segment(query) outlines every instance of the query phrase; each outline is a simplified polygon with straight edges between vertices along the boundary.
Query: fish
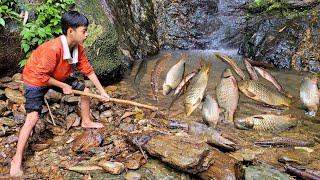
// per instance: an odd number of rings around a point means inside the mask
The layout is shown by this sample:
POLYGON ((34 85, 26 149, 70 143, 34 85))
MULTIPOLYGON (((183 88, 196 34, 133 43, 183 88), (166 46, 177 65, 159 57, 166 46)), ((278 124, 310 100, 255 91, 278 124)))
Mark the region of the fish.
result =
POLYGON ((215 128, 218 122, 219 118, 219 113, 223 111, 223 110, 219 108, 218 104, 214 97, 210 96, 211 95, 206 95, 204 99, 205 99, 202 108, 202 115, 203 119, 210 127, 215 128))
POLYGON ((304 77, 301 83, 300 90, 300 99, 302 103, 306 106, 308 110, 307 114, 311 116, 315 116, 318 109, 320 97, 319 90, 317 86, 317 77, 304 77))
POLYGON ((166 78, 163 84, 163 95, 166 95, 171 92, 170 91, 174 89, 178 86, 182 79, 184 74, 185 68, 186 55, 182 55, 181 59, 175 65, 171 67, 166 76, 166 78))
POLYGON ((253 143, 256 145, 264 147, 311 147, 315 145, 316 144, 312 141, 305 141, 291 138, 283 137, 275 137, 273 138, 268 140, 256 141, 253 143))
POLYGON ((254 100, 275 106, 290 106, 292 102, 290 98, 287 97, 279 92, 275 90, 270 88, 264 84, 258 81, 254 80, 245 80, 247 81, 242 81, 238 82, 238 86, 240 91, 245 95, 250 98, 254 100))
POLYGON ((234 116, 234 114, 237 108, 239 97, 238 87, 237 82, 230 69, 225 69, 222 75, 221 79, 216 88, 216 94, 219 106, 224 109, 224 119, 233 122, 234 116))
POLYGON ((187 116, 190 116, 191 114, 200 104, 204 95, 205 89, 206 89, 209 77, 210 67, 211 69, 211 64, 207 62, 205 62, 201 68, 198 74, 194 77, 190 86, 187 90, 184 101, 185 108, 185 112, 187 116))
POLYGON ((258 111, 268 113, 276 114, 280 115, 281 114, 285 111, 289 109, 290 108, 284 107, 279 107, 266 104, 259 103, 243 102, 242 105, 247 106, 245 107, 251 108, 258 111))
POLYGON ((154 100, 158 101, 158 85, 159 77, 164 67, 164 66, 169 59, 170 59, 171 55, 171 54, 168 53, 164 55, 156 62, 156 64, 153 69, 151 73, 151 87, 154 100))
POLYGON ((169 120, 168 123, 168 128, 173 129, 183 129, 188 131, 188 134, 205 137, 206 141, 210 144, 214 146, 225 150, 232 151, 239 149, 239 147, 236 143, 231 141, 224 137, 216 130, 211 127, 209 127, 204 124, 196 122, 189 122, 189 123, 178 121, 180 120, 169 120))
POLYGON ((251 78, 251 79, 256 80, 258 80, 259 79, 257 73, 256 73, 254 68, 252 66, 248 60, 249 59, 244 59, 244 63, 247 70, 251 78))
POLYGON ((173 94, 173 97, 171 102, 168 108, 169 109, 171 108, 174 103, 181 95, 183 91, 182 90, 187 88, 188 85, 190 80, 199 72, 196 71, 192 71, 192 72, 186 75, 181 81, 175 90, 173 94))
POLYGON ((221 53, 215 53, 215 56, 219 59, 229 64, 234 70, 241 78, 242 80, 246 79, 246 77, 244 73, 235 62, 235 61, 226 55, 221 53))
POLYGON ((278 91, 290 98, 294 97, 293 96, 289 94, 289 93, 285 91, 283 87, 281 85, 275 78, 271 73, 264 69, 259 67, 254 67, 254 68, 262 77, 270 82, 276 87, 278 91))
POLYGON ((236 128, 241 129, 248 130, 250 129, 258 131, 280 132, 287 130, 291 128, 296 127, 298 122, 296 118, 295 118, 290 115, 278 115, 266 114, 262 114, 260 115, 256 115, 244 118, 240 118, 236 119, 234 123, 236 128))
POLYGON ((140 87, 141 80, 142 80, 147 71, 147 69, 148 61, 144 59, 140 62, 140 63, 137 71, 134 78, 134 84, 137 90, 139 91, 140 90, 139 86, 140 87))

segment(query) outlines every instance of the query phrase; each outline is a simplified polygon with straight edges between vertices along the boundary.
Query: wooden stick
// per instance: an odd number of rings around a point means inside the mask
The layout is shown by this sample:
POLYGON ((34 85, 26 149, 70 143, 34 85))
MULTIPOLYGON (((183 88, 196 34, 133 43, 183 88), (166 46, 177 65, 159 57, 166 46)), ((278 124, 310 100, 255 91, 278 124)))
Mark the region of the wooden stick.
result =
POLYGON ((48 108, 49 114, 51 118, 53 125, 56 126, 56 124, 54 120, 53 115, 51 111, 50 107, 46 98, 44 98, 45 104, 46 104, 48 108))
MULTIPOLYGON (((111 98, 110 96, 110 101, 113 102, 124 104, 127 104, 136 106, 145 108, 150 109, 154 111, 157 111, 158 109, 158 107, 148 105, 139 103, 133 101, 117 99, 118 98, 111 98)), ((72 91, 74 94, 83 95, 99 99, 99 100, 103 100, 105 97, 96 94, 90 93, 85 92, 76 90, 72 90, 72 91)))

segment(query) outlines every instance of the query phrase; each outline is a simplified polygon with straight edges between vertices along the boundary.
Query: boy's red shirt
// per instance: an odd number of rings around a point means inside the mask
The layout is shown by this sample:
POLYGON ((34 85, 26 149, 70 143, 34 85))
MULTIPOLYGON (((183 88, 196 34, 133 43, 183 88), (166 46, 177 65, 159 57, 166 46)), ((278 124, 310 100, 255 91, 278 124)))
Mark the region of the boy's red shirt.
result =
MULTIPOLYGON (((28 85, 37 86, 39 87, 44 86, 48 86, 47 82, 51 76, 56 80, 63 81, 69 76, 72 71, 72 64, 69 64, 68 60, 63 59, 63 48, 62 43, 60 37, 55 38, 41 45, 35 50, 33 52, 29 59, 28 59, 23 71, 23 81, 28 85)), ((86 75, 93 73, 93 69, 88 60, 86 56, 85 51, 83 46, 79 44, 78 47, 78 62, 77 66, 80 71, 86 75)))

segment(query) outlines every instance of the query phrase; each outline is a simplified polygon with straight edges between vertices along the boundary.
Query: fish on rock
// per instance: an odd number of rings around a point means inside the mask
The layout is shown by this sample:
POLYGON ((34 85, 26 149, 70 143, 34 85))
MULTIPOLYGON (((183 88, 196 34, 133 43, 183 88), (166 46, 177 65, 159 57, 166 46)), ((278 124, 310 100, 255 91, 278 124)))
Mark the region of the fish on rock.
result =
POLYGON ((254 100, 275 106, 290 106, 292 102, 290 101, 292 100, 279 92, 273 89, 258 81, 252 80, 245 80, 247 81, 242 81, 238 82, 238 86, 240 91, 245 95, 250 98, 254 100))
POLYGON ((234 121, 236 128, 241 129, 250 130, 248 129, 259 131, 280 132, 287 130, 291 128, 296 127, 298 122, 296 118, 295 118, 290 115, 280 115, 267 114, 263 114, 259 115, 256 115, 244 118, 239 118, 234 121))
POLYGON ((206 95, 204 99, 203 105, 202 108, 202 115, 203 119, 210 127, 215 128, 218 122, 219 118, 219 113, 223 111, 223 110, 219 108, 218 104, 214 97, 210 96, 211 95, 206 95))
POLYGON ((230 69, 225 69, 222 75, 221 79, 216 88, 216 94, 219 106, 224 109, 224 119, 230 121, 228 122, 233 122, 234 116, 234 114, 237 108, 239 97, 238 87, 237 82, 230 69))
POLYGON ((163 85, 163 95, 165 95, 169 94, 171 90, 175 89, 179 84, 181 81, 183 77, 185 69, 185 64, 186 56, 184 55, 182 55, 181 59, 175 65, 171 67, 166 76, 166 78, 163 85))
POLYGON ((170 59, 171 55, 171 54, 168 53, 164 55, 156 62, 156 64, 153 69, 151 73, 151 87, 154 100, 158 101, 158 91, 159 87, 158 80, 159 82, 159 77, 167 61, 170 59))
POLYGON ((318 109, 320 96, 318 87, 317 86, 317 77, 304 77, 301 84, 300 89, 300 99, 302 103, 306 106, 308 110, 307 114, 312 117, 316 115, 318 109))
POLYGON ((187 90, 184 101, 185 108, 185 112, 187 116, 190 116, 193 111, 199 106, 203 98, 205 91, 208 82, 210 69, 211 65, 209 62, 204 62, 204 63, 197 75, 194 77, 193 78, 189 88, 187 90))

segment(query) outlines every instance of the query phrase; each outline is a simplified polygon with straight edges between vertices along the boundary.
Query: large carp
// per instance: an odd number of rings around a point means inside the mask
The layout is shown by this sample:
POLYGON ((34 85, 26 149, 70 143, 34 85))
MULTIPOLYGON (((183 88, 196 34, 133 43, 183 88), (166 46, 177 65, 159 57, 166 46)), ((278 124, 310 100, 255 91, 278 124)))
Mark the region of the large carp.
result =
POLYGON ((185 112, 187 116, 190 116, 193 111, 198 107, 201 102, 204 95, 205 90, 207 86, 209 75, 211 64, 207 62, 205 62, 196 76, 194 77, 193 78, 189 88, 188 88, 186 93, 185 96, 184 104, 185 106, 185 112))
POLYGON ((171 92, 170 91, 174 89, 178 86, 182 79, 184 74, 185 68, 185 62, 186 56, 184 55, 182 55, 181 59, 175 65, 171 67, 166 76, 166 78, 163 84, 163 95, 166 95, 171 92))
POLYGON ((297 120, 297 119, 289 115, 282 115, 282 116, 270 114, 263 114, 259 115, 256 115, 245 118, 240 118, 235 120, 235 126, 239 129, 246 129, 246 130, 250 129, 260 131, 264 131, 279 132, 284 131, 296 126, 298 121, 297 120))
POLYGON ((167 60, 169 60, 171 56, 172 55, 168 53, 164 55, 156 62, 156 64, 153 69, 151 73, 151 87, 153 95, 154 100, 158 101, 158 85, 159 77, 162 71, 165 64, 166 64, 167 60))
POLYGON ((219 118, 219 114, 221 111, 221 109, 219 107, 217 102, 214 97, 210 96, 211 95, 206 95, 204 99, 205 99, 202 108, 202 115, 203 119, 210 127, 215 128, 218 122, 219 118))
POLYGON ((216 94, 219 106, 224 109, 224 116, 225 120, 231 121, 232 123, 234 114, 237 108, 239 97, 237 82, 230 69, 225 69, 222 75, 221 79, 216 88, 216 94))
POLYGON ((215 54, 217 58, 229 64, 233 69, 241 78, 242 80, 246 79, 246 77, 244 73, 239 67, 233 59, 226 55, 221 53, 217 53, 215 54))
POLYGON ((309 112, 307 113, 311 116, 315 116, 318 109, 320 96, 319 93, 319 91, 317 85, 317 77, 304 77, 304 79, 302 81, 300 88, 300 98, 303 104, 307 107, 309 112))
POLYGON ((252 80, 245 80, 247 81, 242 81, 238 82, 238 86, 241 92, 247 96, 248 97, 257 101, 276 106, 282 106, 282 105, 286 106, 290 106, 291 102, 291 99, 285 96, 279 92, 275 90, 270 88, 262 83, 258 81, 252 80))

